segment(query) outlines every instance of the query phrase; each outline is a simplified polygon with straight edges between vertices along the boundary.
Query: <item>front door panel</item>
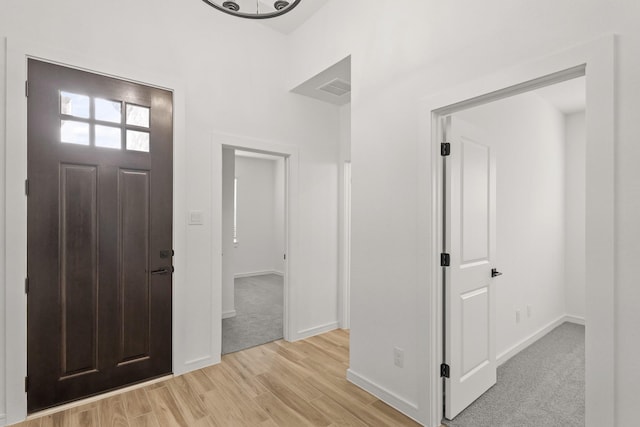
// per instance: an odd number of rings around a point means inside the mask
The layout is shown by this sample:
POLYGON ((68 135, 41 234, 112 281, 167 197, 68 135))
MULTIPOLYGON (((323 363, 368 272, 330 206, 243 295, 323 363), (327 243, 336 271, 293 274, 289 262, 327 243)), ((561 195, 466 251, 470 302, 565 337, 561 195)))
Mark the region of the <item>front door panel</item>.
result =
POLYGON ((172 94, 168 91, 29 59, 28 136, 28 279, 28 408, 31 412, 165 374, 171 373, 171 259, 160 258, 160 252, 172 248, 172 94), (166 266, 165 274, 151 274, 166 266))

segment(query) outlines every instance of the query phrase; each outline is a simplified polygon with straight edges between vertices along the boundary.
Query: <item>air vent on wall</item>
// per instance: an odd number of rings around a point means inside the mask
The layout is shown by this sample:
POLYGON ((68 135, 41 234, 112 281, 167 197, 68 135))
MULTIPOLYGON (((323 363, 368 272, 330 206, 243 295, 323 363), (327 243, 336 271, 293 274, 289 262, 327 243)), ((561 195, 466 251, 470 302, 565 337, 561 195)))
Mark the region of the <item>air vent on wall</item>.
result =
POLYGON ((339 78, 336 78, 321 86, 317 89, 326 92, 339 97, 344 95, 350 93, 351 89, 350 83, 339 78))

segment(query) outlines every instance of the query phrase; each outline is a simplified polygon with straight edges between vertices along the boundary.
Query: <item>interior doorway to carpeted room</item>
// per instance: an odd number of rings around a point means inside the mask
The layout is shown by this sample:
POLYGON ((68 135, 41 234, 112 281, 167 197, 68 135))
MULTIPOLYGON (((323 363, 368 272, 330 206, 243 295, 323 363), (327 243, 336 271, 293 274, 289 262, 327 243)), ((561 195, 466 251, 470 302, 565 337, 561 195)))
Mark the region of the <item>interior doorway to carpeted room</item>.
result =
POLYGON ((586 101, 585 76, 572 76, 566 80, 453 112, 442 119, 443 139, 449 143, 442 155, 445 252, 443 296, 443 378, 444 424, 452 427, 583 426, 585 418, 585 344, 586 302, 586 101))
POLYGON ((286 159, 281 156, 223 147, 222 236, 223 241, 222 274, 222 354, 227 354, 283 338, 285 317, 286 233, 286 159))

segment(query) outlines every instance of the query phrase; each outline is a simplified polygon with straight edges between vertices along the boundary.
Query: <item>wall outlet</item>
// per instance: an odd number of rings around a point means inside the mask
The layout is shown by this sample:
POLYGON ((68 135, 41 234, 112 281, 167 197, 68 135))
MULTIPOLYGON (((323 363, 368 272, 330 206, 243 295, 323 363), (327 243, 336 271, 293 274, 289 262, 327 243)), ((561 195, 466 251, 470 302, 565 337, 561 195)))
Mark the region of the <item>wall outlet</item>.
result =
POLYGON ((404 364, 404 350, 400 348, 396 347, 394 347, 394 365, 398 367, 403 368, 404 364))
POLYGON ((532 307, 531 305, 527 305, 527 317, 532 317, 532 307))
POLYGON ((520 310, 516 310, 515 313, 515 319, 516 323, 520 323, 521 319, 521 314, 520 310))

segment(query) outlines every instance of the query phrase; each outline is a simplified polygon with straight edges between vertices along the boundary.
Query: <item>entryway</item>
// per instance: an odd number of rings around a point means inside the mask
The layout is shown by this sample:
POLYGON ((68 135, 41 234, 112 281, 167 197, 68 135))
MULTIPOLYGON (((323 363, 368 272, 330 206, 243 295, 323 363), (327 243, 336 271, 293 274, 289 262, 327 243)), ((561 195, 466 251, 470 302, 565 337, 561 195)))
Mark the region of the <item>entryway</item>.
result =
POLYGON ((31 412, 167 374, 172 371, 172 316, 173 106, 172 92, 31 59, 28 63, 28 79, 27 284, 27 339, 27 405, 31 412))

